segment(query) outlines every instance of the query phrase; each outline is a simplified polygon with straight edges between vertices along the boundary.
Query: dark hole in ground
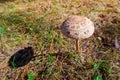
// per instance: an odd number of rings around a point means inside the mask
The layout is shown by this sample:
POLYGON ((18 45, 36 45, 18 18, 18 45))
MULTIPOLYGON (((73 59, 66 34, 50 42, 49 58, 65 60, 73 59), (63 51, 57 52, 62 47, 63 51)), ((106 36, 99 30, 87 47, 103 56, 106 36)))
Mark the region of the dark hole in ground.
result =
POLYGON ((9 63, 9 67, 14 68, 18 68, 24 66, 30 62, 33 57, 34 54, 33 49, 32 47, 26 47, 23 49, 21 49, 18 51, 13 55, 11 57, 9 60, 8 65, 9 63))

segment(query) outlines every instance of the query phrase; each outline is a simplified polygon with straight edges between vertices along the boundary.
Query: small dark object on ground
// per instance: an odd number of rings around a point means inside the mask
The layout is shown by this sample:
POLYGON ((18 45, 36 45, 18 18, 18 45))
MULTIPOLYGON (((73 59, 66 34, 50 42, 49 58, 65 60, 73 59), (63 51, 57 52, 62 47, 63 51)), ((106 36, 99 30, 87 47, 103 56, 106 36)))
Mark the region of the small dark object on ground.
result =
POLYGON ((26 48, 25 46, 25 48, 18 51, 13 55, 11 57, 8 63, 11 68, 16 68, 24 66, 30 62, 30 61, 33 57, 34 53, 32 47, 28 47, 26 48))

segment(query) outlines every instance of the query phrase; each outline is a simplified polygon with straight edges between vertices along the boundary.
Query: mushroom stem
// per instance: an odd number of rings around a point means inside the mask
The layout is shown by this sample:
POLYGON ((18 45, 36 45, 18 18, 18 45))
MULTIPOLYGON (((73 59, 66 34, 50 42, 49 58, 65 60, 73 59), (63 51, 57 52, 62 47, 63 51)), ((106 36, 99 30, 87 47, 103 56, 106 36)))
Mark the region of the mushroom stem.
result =
POLYGON ((76 51, 79 52, 79 39, 76 39, 76 51))

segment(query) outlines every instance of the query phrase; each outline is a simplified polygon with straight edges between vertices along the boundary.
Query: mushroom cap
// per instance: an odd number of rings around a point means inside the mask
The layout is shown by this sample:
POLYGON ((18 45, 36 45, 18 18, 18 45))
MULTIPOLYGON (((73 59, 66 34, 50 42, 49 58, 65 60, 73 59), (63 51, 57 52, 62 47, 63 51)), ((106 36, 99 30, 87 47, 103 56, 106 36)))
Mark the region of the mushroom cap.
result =
POLYGON ((62 33, 68 37, 76 39, 84 39, 89 37, 92 36, 93 32, 94 34, 94 25, 92 21, 86 17, 82 16, 81 16, 74 15, 70 16, 62 23, 61 28, 62 33))

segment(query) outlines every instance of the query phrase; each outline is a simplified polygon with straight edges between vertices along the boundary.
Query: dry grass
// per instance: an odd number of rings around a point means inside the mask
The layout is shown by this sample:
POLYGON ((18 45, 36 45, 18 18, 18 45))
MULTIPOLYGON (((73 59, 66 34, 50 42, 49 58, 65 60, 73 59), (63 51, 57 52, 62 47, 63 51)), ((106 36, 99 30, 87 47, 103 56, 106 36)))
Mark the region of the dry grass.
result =
POLYGON ((120 42, 120 1, 118 0, 62 0, 13 0, 15 1, 6 0, 4 1, 0 0, 0 36, 0 80, 30 80, 28 76, 32 75, 35 76, 35 80, 98 80, 94 78, 99 75, 102 75, 103 80, 120 80, 120 49, 116 49, 114 43, 116 36, 120 42), (78 15, 82 15, 86 16, 91 19, 94 23, 96 29, 94 35, 88 39, 82 41, 80 46, 82 47, 84 56, 84 61, 81 61, 82 57, 75 52, 75 44, 74 40, 68 38, 62 35, 60 31, 60 26, 67 17, 73 14, 78 15), (34 51, 34 56, 32 60, 26 65, 22 67, 18 68, 9 68, 8 64, 10 57, 19 50, 23 48, 29 46, 33 47, 34 51))

